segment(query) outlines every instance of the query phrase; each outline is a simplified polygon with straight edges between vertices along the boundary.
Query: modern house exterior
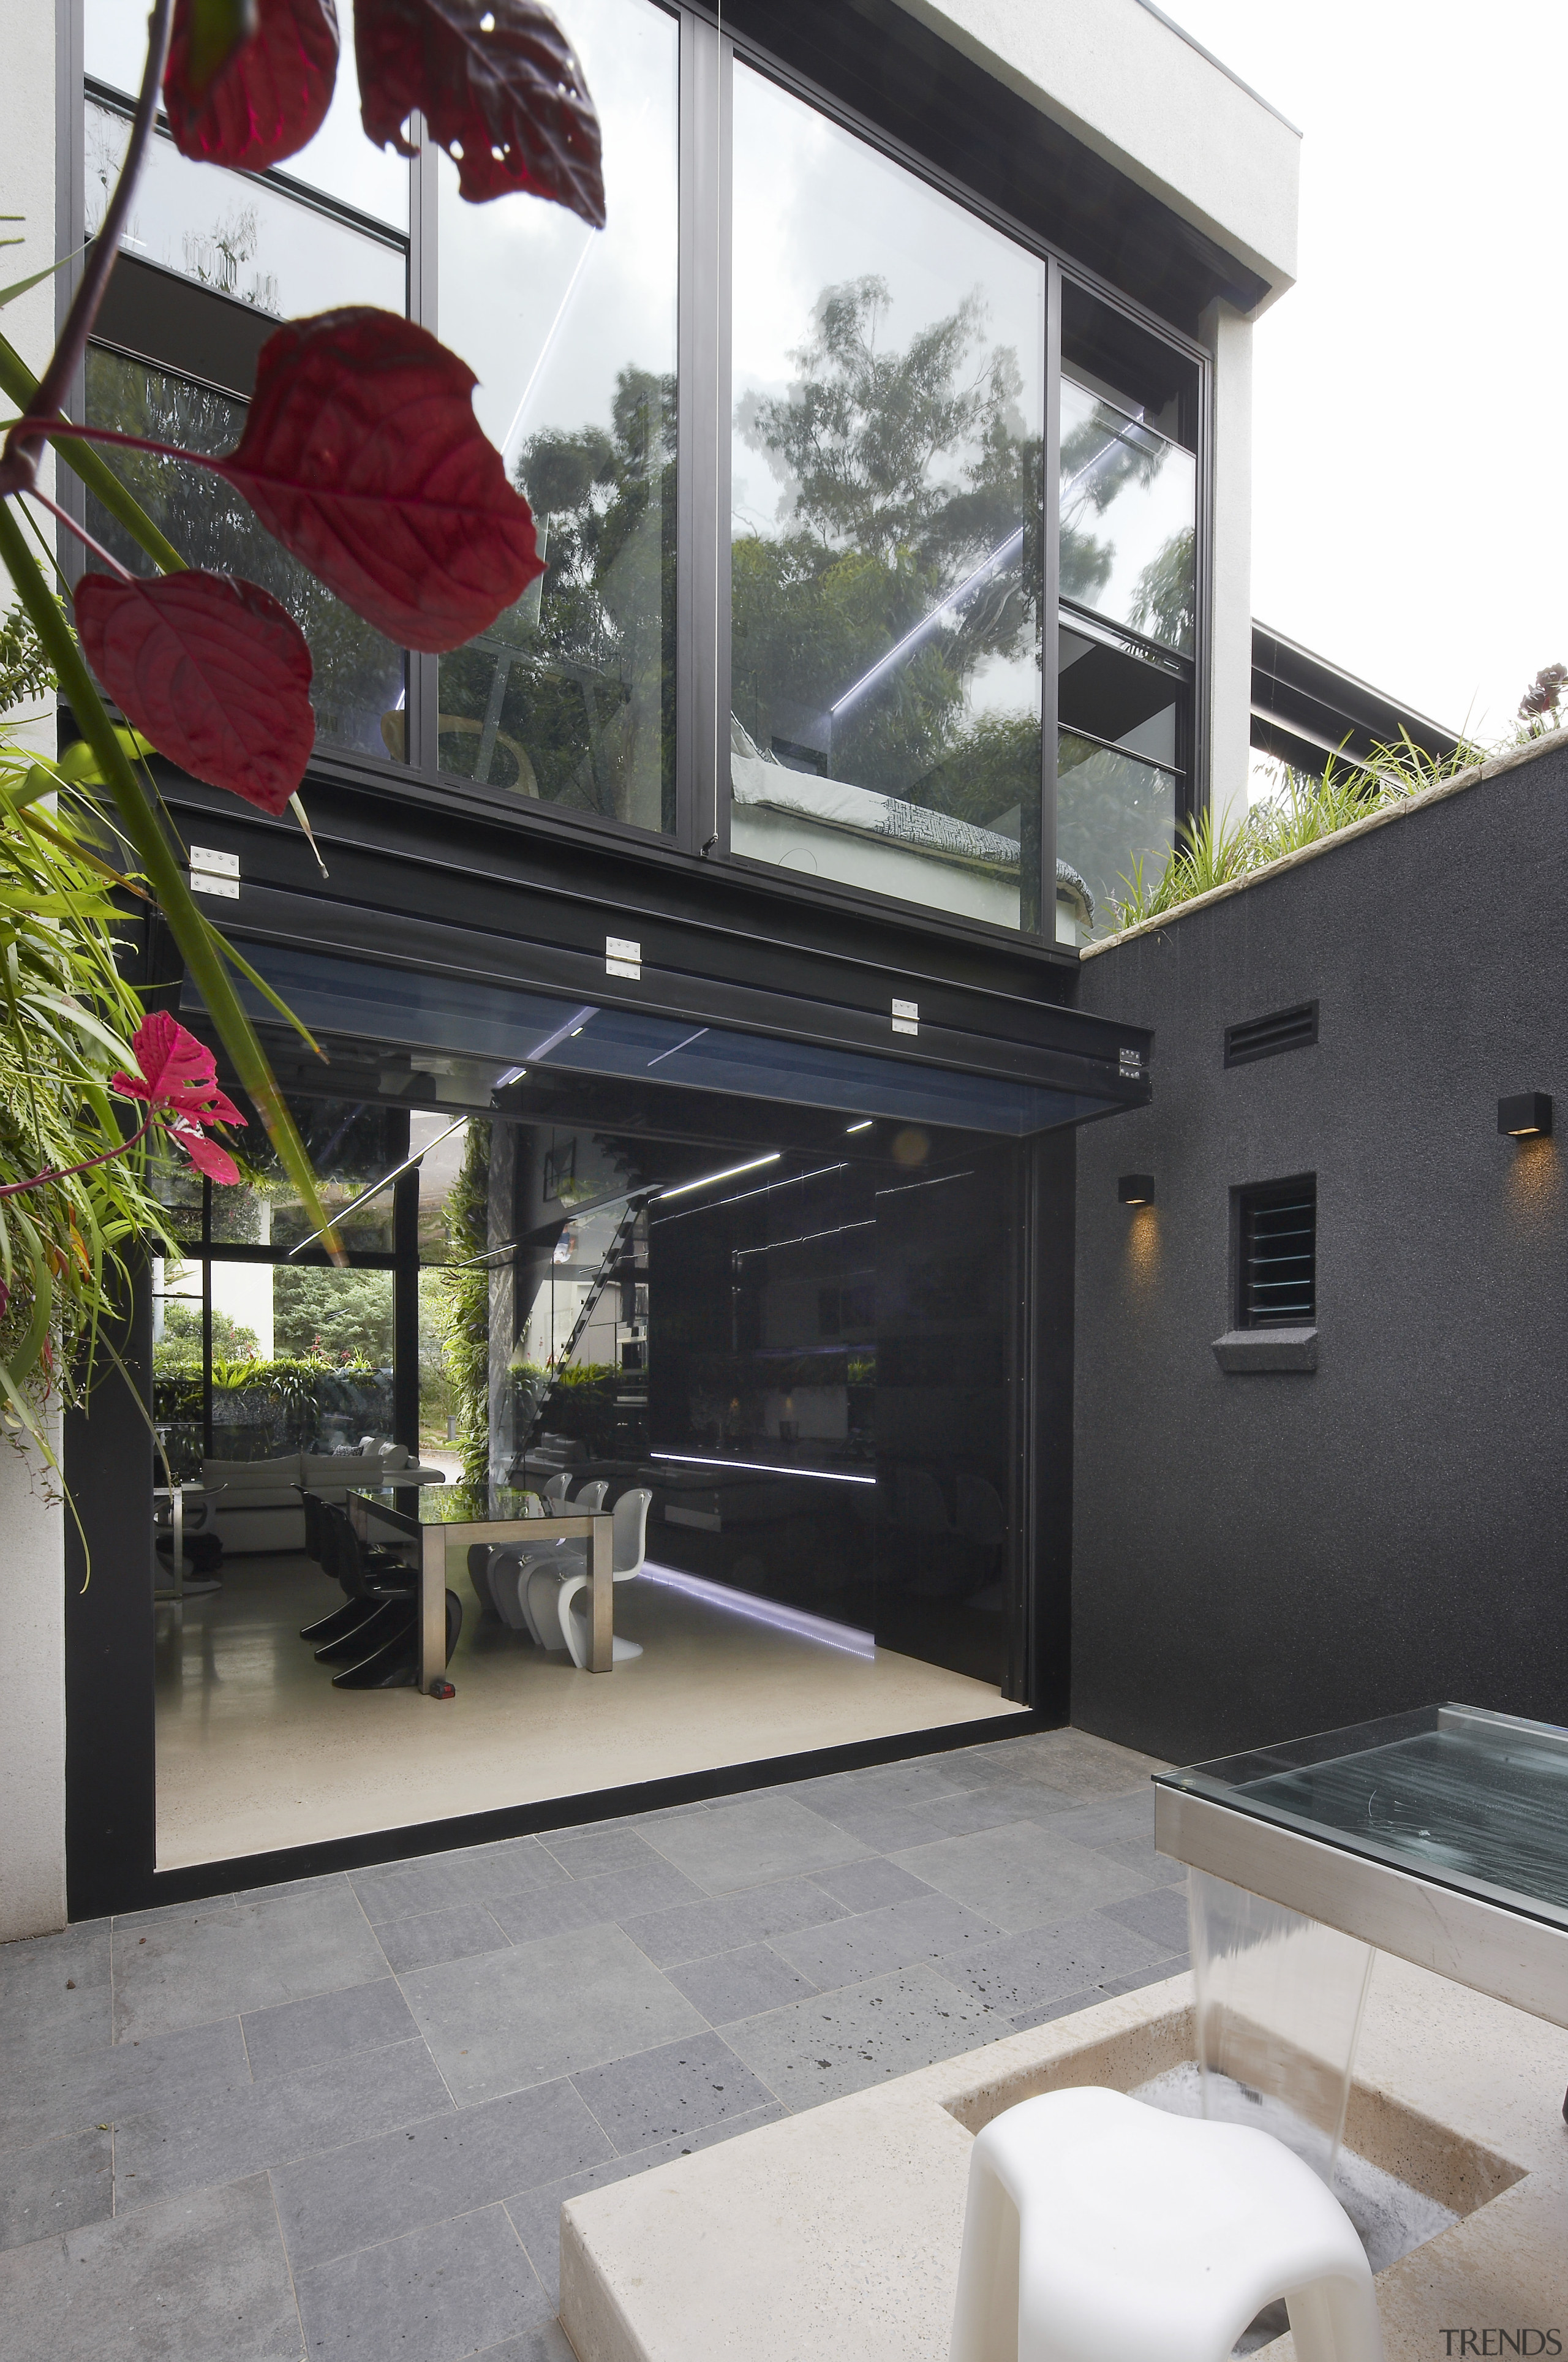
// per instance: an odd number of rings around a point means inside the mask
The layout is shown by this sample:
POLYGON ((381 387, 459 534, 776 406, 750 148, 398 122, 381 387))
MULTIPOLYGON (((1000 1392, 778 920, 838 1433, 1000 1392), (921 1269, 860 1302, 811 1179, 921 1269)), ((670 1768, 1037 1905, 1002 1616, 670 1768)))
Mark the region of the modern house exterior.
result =
MULTIPOLYGON (((701 6, 579 0, 561 10, 604 122, 610 222, 599 235, 547 204, 462 205, 446 158, 372 151, 345 100, 307 154, 259 177, 193 167, 160 142, 75 399, 90 419, 216 450, 237 434, 261 345, 278 319, 359 301, 409 312, 474 366, 478 414, 536 511, 547 574, 476 643, 443 658, 396 650, 337 606, 188 470, 127 460, 134 492, 193 557, 257 574, 295 608, 313 643, 319 740, 304 794, 317 844, 159 763, 159 786, 213 914, 330 1054, 326 1068, 255 1000, 276 1067, 337 1205, 364 1202, 337 1275, 281 1188, 196 1192, 171 1209, 187 1259, 154 1266, 127 1344, 147 1403, 107 1380, 64 1437, 80 1528, 32 1502, 17 1462, 0 1617, 35 1696, 6 1730, 0 1933, 663 1802, 1069 1719, 1149 1751, 1209 1753, 1303 1719, 1276 1671, 1297 1610, 1265 1590, 1204 1672, 1209 1569, 1238 1602, 1249 1582, 1231 1540, 1186 1541, 1237 1481, 1205 1465, 1220 1434, 1254 1466, 1285 1452, 1305 1493, 1377 1383, 1375 1336, 1351 1381, 1328 1326, 1332 1289, 1385 1303, 1354 1169, 1329 1159, 1350 1104, 1389 1110, 1409 996, 1388 993, 1390 901, 1475 888, 1496 811, 1519 860, 1550 817, 1554 756, 1103 953, 1125 880, 1200 811, 1244 809, 1253 748, 1302 766, 1412 718, 1253 622, 1250 564, 1251 324, 1294 276, 1297 133, 1144 0, 701 6), (563 1772, 528 1771, 554 1722, 521 1634, 455 1571, 468 1632, 455 1701, 311 1694, 326 1738, 248 1819, 240 1788, 268 1788, 266 1732, 224 1722, 216 1609, 157 1607, 149 1420, 223 1531, 244 1467, 377 1438, 418 1458, 439 1445, 426 1322, 433 1292, 481 1270, 474 1396, 492 1486, 558 1473, 649 1493, 646 1557, 668 1617, 595 1694, 635 1698, 687 1647, 711 1667, 638 1738, 597 1725, 563 1772), (1232 1230, 1309 1176, 1323 1220, 1321 1367, 1230 1374, 1191 1320, 1237 1331, 1232 1230), (285 1433, 222 1374, 225 1336, 290 1337, 341 1288, 384 1307, 386 1354, 285 1433), (774 1645, 896 1667, 903 1688, 867 1703, 714 1639, 731 1607, 774 1645), (1213 1033, 1311 1004, 1303 1054, 1209 1075, 1213 1033), (448 1774, 439 1749, 482 1692, 503 1736, 448 1774), (1349 1274, 1330 1220, 1356 1223, 1373 1267, 1349 1274), (196 1341, 178 1387, 153 1348, 181 1331, 196 1341), (1117 1181, 1154 1171, 1155 1204, 1130 1211, 1117 1181), (1382 1002, 1391 1029, 1371 1072, 1364 1016, 1382 1002), (403 1752, 355 1788, 351 1752, 403 1752)), ((68 0, 28 61, 27 212, 75 254, 100 218, 139 62, 139 28, 113 0, 68 0)), ((232 1552, 251 1658, 305 1665, 296 1572, 232 1552)), ((1393 1627, 1350 1681, 1318 1624, 1311 1712, 1340 1720, 1411 1702, 1393 1627)), ((1551 1088, 1547 1051, 1510 1037, 1500 988, 1472 1042, 1464 1091, 1551 1088)), ((1421 1008, 1434 1035, 1474 959, 1536 956, 1457 928, 1421 1008)), ((145 983, 199 1032, 201 1006, 154 929, 145 983)), ((1442 1140, 1392 1130, 1434 1192, 1452 1171, 1442 1140)), ((1445 1551, 1447 1598, 1481 1537, 1457 1526, 1445 1551)), ((36 359, 52 330, 38 294, 16 335, 36 359)), ((83 521, 129 565, 136 548, 90 503, 83 521)), ((1434 1649, 1417 1684, 1459 1680, 1463 1661, 1434 1649)), ((1499 1688, 1518 1672, 1517 1635, 1485 1661, 1499 1688)), ((1342 1531, 1341 1614, 1364 1579, 1342 1531)), ((1485 1702, 1547 1713, 1535 1688, 1485 1702)))

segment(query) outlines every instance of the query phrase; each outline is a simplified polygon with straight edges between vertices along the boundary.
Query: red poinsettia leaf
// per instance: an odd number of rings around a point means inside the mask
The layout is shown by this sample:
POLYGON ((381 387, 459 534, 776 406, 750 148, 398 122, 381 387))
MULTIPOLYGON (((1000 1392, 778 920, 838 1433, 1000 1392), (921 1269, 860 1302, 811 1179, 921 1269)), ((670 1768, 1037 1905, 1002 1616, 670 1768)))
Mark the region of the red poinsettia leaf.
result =
POLYGON ((270 813, 280 815, 299 786, 315 741, 310 650, 298 625, 271 592, 237 578, 193 568, 161 577, 119 580, 98 573, 83 576, 75 593, 76 620, 83 650, 104 686, 132 723, 160 751, 199 779, 233 791, 270 813))
POLYGON ((177 0, 162 94, 175 145, 189 158, 260 171, 306 146, 325 120, 334 91, 340 43, 334 0, 259 0, 255 34, 234 52, 204 89, 199 83, 196 13, 201 0, 177 0))
POLYGON ((173 38, 179 38, 182 43, 182 83, 189 96, 197 99, 204 97, 211 85, 240 49, 256 35, 258 21, 258 0, 176 0, 173 38))
POLYGON ((473 371, 423 327, 385 311, 353 307, 284 325, 263 346, 243 436, 234 453, 213 464, 248 499, 270 532, 362 617, 402 646, 437 654, 458 647, 483 630, 542 572, 531 513, 473 415, 473 371))
POLYGON ((225 1186, 238 1183, 238 1169, 229 1153, 197 1130, 177 1123, 171 1127, 170 1135, 185 1152, 198 1170, 215 1182, 225 1186))
POLYGON ((593 226, 603 226, 605 215, 599 123, 576 56, 550 13, 535 0, 357 0, 355 39, 364 129, 373 142, 412 154, 402 129, 412 111, 422 111, 433 138, 458 162, 460 195, 476 203, 514 191, 543 196, 564 204, 593 226))

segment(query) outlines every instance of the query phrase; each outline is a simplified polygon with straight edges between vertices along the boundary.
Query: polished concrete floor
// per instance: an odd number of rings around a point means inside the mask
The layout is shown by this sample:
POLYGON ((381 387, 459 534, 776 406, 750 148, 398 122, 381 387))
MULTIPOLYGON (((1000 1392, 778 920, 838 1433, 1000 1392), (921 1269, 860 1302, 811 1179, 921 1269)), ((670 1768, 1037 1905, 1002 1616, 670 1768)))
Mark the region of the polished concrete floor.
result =
POLYGON ((339 1693, 299 1636, 300 1627, 340 1603, 340 1594, 304 1555, 229 1560, 221 1590, 159 1613, 157 1722, 157 1856, 160 1868, 239 1858, 276 1849, 790 1754, 837 1744, 1019 1714, 992 1686, 884 1649, 868 1658, 758 1624, 643 1580, 615 1588, 616 1631, 644 1644, 644 1655, 605 1675, 580 1674, 564 1655, 547 1656, 479 1611, 461 1550, 453 1550, 447 1578, 464 1603, 464 1628, 449 1671, 458 1696, 438 1704, 411 1691, 339 1693))
POLYGON ((1067 1729, 692 1806, 131 1915, 0 1949, 0 2345, 11 2362, 572 2362, 554 2316, 560 2200, 1176 1972, 1185 1965, 1186 1912, 1178 1866, 1154 1854, 1150 1760, 1067 1729))

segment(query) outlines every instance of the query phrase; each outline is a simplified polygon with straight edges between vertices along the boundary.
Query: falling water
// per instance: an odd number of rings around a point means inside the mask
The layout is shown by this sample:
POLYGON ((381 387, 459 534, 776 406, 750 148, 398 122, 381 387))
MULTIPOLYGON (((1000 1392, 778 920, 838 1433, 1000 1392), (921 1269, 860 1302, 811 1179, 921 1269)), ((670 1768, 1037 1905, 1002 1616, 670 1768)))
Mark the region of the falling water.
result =
POLYGON ((1332 2189, 1345 2122, 1355 2049, 1375 1955, 1369 1946, 1196 1869, 1189 1872, 1189 1931, 1196 1994, 1197 2043, 1205 2117, 1264 2126, 1305 2159, 1332 2189))

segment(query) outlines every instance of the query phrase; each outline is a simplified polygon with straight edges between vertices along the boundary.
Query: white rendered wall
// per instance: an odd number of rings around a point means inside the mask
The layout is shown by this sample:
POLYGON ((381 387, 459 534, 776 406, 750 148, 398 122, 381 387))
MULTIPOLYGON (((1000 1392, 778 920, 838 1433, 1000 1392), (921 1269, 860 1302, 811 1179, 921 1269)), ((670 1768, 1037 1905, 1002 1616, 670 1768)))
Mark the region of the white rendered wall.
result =
POLYGON ((62 1508, 46 1505, 38 1464, 0 1442, 0 1661, 8 1668, 7 1696, 0 1716, 0 1943, 59 1929, 66 1921, 64 1773, 65 1727, 62 1508))
POLYGON ((1213 355, 1214 471, 1211 537, 1212 602, 1207 690, 1209 730, 1209 803, 1216 817, 1245 814, 1251 768, 1252 622, 1251 550, 1252 530, 1252 321, 1219 302, 1204 314, 1202 334, 1213 355))
MULTIPOLYGON (((65 1924, 64 1773, 65 1753, 63 1510, 45 1506, 38 1469, 0 1442, 0 1662, 8 1668, 8 1694, 0 1715, 0 1942, 47 1932, 65 1924)), ((55 215, 54 10, 33 2, 6 10, 5 49, 7 105, 4 210, 26 216, 4 231, 26 241, 0 253, 0 283, 18 280, 53 260, 55 215)), ((55 288, 51 279, 6 307, 0 326, 36 372, 41 370, 53 342, 55 288)), ((21 708, 6 720, 15 735, 46 752, 54 752, 53 699, 21 708)), ((0 611, 14 604, 13 586, 0 568, 0 611)), ((48 456, 39 475, 45 489, 53 491, 53 458, 48 456)))
POLYGON ((1299 134, 1139 0, 900 0, 901 6, 1265 279, 1274 296, 1292 283, 1296 271, 1299 134))

